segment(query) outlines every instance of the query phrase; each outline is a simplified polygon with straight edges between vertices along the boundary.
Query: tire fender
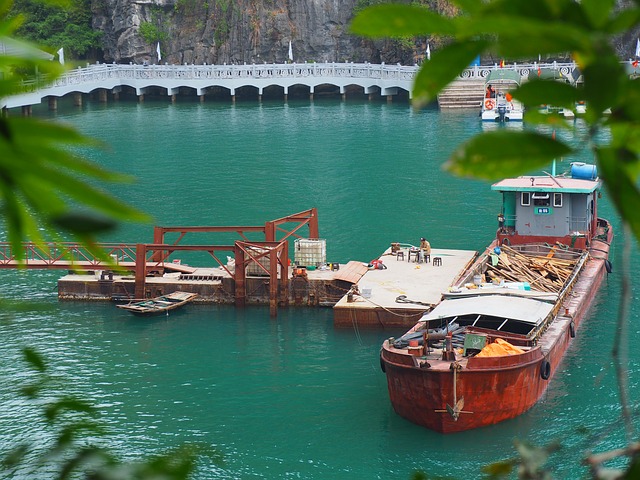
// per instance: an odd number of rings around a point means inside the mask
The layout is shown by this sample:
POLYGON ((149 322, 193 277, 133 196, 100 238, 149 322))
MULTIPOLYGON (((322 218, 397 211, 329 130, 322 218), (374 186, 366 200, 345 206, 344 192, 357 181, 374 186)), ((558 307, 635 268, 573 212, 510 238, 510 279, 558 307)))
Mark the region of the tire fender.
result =
POLYGON ((551 372, 551 366, 548 360, 544 359, 543 360, 540 366, 540 375, 543 380, 548 380, 550 376, 551 372))

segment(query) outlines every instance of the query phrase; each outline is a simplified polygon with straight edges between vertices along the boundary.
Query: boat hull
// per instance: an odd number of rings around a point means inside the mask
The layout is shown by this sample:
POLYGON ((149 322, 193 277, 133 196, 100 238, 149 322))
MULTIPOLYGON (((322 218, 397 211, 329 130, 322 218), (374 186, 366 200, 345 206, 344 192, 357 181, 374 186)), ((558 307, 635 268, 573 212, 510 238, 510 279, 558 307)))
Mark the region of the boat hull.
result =
POLYGON ((382 358, 385 366, 391 403, 396 413, 414 423, 442 433, 452 433, 491 425, 520 415, 533 406, 546 389, 549 380, 542 378, 540 374, 543 356, 539 349, 530 352, 510 364, 498 361, 507 357, 488 358, 474 369, 468 368, 456 372, 456 379, 450 362, 432 366, 428 369, 397 364, 393 362, 393 358, 383 349, 382 358), (465 402, 457 419, 447 410, 447 406, 453 408, 462 398, 465 402))
POLYGON ((523 122, 523 111, 519 109, 508 110, 502 114, 493 108, 492 110, 483 110, 481 114, 481 118, 483 122, 523 122))
POLYGON ((381 351, 381 367, 386 374, 390 400, 397 414, 414 423, 441 433, 453 433, 488 426, 519 416, 536 404, 547 388, 586 315, 607 270, 609 245, 613 235, 610 230, 608 239, 592 241, 592 255, 583 267, 575 283, 571 294, 557 305, 555 317, 534 347, 521 354, 497 357, 463 357, 458 354, 455 360, 432 359, 412 355, 404 349, 396 348, 388 340, 384 342, 381 351))

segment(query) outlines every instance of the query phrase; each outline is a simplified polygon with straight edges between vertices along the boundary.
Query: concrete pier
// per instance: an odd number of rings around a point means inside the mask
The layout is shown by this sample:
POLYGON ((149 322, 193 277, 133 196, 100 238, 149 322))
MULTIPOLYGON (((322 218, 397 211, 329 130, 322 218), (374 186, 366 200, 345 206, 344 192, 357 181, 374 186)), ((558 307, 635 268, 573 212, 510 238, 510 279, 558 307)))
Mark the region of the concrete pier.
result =
MULTIPOLYGON (((402 331, 413 324, 432 306, 440 302, 442 295, 475 259, 477 252, 464 250, 432 249, 430 262, 417 262, 415 255, 403 250, 400 255, 392 254, 388 248, 379 258, 386 268, 374 269, 364 262, 354 261, 332 267, 324 265, 317 269, 304 269, 302 276, 298 273, 299 268, 293 268, 288 279, 288 303, 293 306, 334 307, 334 326, 350 328, 396 328, 402 331), (354 284, 359 289, 358 295, 348 295, 354 284)), ((151 298, 177 291, 193 292, 199 295, 194 302, 232 305, 236 302, 234 277, 222 268, 203 268, 166 263, 163 275, 146 277, 144 297, 151 298)), ((107 301, 135 299, 135 278, 132 274, 90 270, 82 274, 68 274, 58 280, 58 297, 63 300, 107 301)), ((264 275, 247 275, 245 304, 270 305, 269 277, 264 275)))
POLYGON ((402 256, 392 255, 389 248, 379 258, 387 268, 368 270, 357 283, 360 294, 353 296, 351 302, 346 295, 338 301, 334 307, 334 326, 353 328, 353 327, 398 328, 402 331, 416 323, 422 314, 440 301, 443 293, 475 259, 478 252, 463 250, 432 249, 430 261, 417 263, 415 255, 410 256, 407 249, 402 250, 402 256))
MULTIPOLYGON (((235 301, 235 281, 223 268, 183 268, 179 271, 170 272, 158 277, 147 277, 145 284, 145 297, 150 298, 170 293, 178 290, 198 293, 199 297, 193 302, 212 304, 224 304, 233 305, 235 301)), ((58 298, 64 300, 101 301, 127 300, 135 298, 135 278, 131 275, 114 274, 108 271, 88 271, 82 274, 68 274, 58 280, 58 298)), ((306 272, 304 277, 291 274, 289 281, 289 305, 331 307, 348 292, 351 284, 338 278, 340 270, 330 270, 326 268, 306 272)), ((262 305, 269 305, 270 297, 268 277, 258 275, 246 277, 247 304, 262 305)))

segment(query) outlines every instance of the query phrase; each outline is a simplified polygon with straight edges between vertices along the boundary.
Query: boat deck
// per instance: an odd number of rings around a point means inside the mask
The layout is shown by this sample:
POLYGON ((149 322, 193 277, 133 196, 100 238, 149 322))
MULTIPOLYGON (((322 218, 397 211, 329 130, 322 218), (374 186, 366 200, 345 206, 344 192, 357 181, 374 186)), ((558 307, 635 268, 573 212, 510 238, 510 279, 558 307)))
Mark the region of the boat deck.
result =
POLYGON ((403 258, 392 255, 389 248, 380 258, 387 269, 368 269, 358 283, 360 294, 353 297, 353 301, 349 302, 346 294, 334 305, 334 325, 350 327, 355 323, 359 326, 383 327, 394 326, 411 327, 430 306, 440 302, 442 294, 475 259, 477 252, 465 250, 432 249, 430 263, 416 263, 412 254, 410 261, 406 249, 403 258))

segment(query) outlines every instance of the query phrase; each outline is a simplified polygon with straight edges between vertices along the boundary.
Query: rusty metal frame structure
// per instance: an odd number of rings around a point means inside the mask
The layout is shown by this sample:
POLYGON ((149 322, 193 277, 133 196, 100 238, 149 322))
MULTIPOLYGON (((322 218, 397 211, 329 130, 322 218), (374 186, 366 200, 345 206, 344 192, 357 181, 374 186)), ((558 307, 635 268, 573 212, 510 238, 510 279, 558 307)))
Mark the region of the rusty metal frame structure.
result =
POLYGON ((177 232, 181 234, 174 244, 178 244, 184 237, 188 233, 235 233, 245 241, 250 242, 245 233, 250 232, 258 232, 264 234, 264 241, 271 242, 278 241, 277 232, 283 232, 286 234, 278 240, 281 241, 287 240, 290 236, 302 237, 296 233, 305 226, 309 226, 309 233, 308 238, 317 239, 319 235, 317 212, 317 208, 313 208, 298 213, 277 219, 265 222, 263 226, 171 226, 167 227, 159 226, 154 227, 154 244, 165 244, 165 234, 171 232, 177 232), (288 223, 296 223, 297 225, 291 230, 286 230, 281 226, 288 223))
POLYGON ((163 267, 164 261, 154 261, 153 257, 160 253, 161 258, 166 258, 175 251, 189 251, 208 252, 235 280, 235 305, 241 307, 246 304, 246 268, 249 263, 254 262, 270 276, 270 311, 272 316, 276 316, 278 304, 284 306, 288 305, 288 245, 287 241, 279 242, 245 242, 237 241, 233 246, 227 245, 177 245, 155 244, 137 244, 136 249, 135 276, 135 298, 146 298, 146 278, 148 271, 163 267), (231 273, 215 254, 220 251, 233 252, 235 257, 235 272, 231 273), (258 261, 265 256, 269 256, 270 264, 269 271, 258 261), (281 271, 280 280, 278 284, 278 271, 281 271), (256 247, 261 253, 255 252, 256 247))
POLYGON ((262 226, 155 226, 154 231, 154 244, 138 244, 139 251, 136 261, 135 289, 137 298, 143 298, 147 268, 147 252, 152 251, 151 261, 159 264, 164 262, 172 252, 177 250, 208 251, 218 263, 235 279, 235 306, 244 306, 246 301, 246 268, 248 264, 254 262, 269 275, 270 293, 269 297, 271 314, 275 315, 278 303, 288 305, 288 269, 289 265, 288 242, 289 237, 302 237, 298 232, 307 225, 309 231, 308 238, 318 239, 319 232, 317 210, 314 208, 267 222, 262 226), (186 248, 178 245, 188 233, 235 233, 242 239, 235 241, 234 246, 200 246, 186 248), (233 275, 213 253, 220 250, 233 251, 236 264, 233 275), (178 239, 171 245, 165 244, 165 235, 171 232, 179 233, 178 239), (246 236, 250 232, 263 233, 264 241, 252 241, 246 236), (269 255, 269 271, 262 265, 259 260, 269 255), (291 223, 296 224, 290 229, 286 229, 282 226, 291 223), (280 269, 280 278, 277 276, 280 269))

